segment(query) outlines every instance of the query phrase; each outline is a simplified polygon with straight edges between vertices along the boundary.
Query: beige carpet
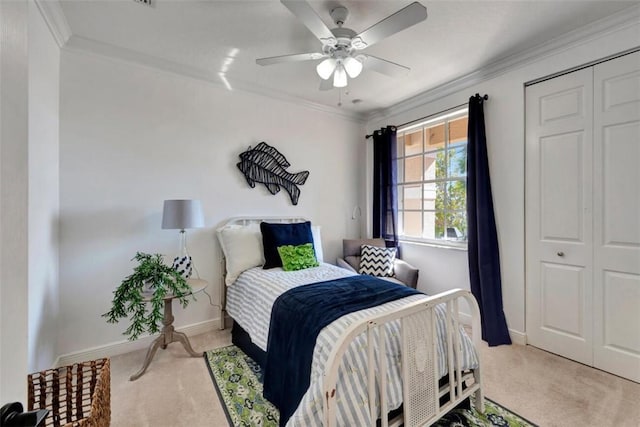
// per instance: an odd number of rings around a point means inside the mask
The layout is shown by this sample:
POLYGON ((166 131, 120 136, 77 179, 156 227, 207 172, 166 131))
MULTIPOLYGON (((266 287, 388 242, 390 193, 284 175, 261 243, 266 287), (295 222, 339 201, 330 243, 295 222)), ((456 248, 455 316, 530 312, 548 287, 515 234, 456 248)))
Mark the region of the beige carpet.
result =
MULTIPOLYGON (((640 427, 640 385, 531 347, 513 345, 494 348, 483 347, 485 394, 489 397, 540 426, 617 426, 640 427)), ((135 382, 129 382, 129 376, 137 371, 142 364, 146 349, 112 358, 112 426, 190 426, 227 426, 227 421, 203 359, 188 357, 179 343, 173 343, 165 351, 159 350, 145 374, 135 382)), ((230 331, 212 332, 192 337, 191 341, 195 351, 202 351, 230 344, 230 331)))

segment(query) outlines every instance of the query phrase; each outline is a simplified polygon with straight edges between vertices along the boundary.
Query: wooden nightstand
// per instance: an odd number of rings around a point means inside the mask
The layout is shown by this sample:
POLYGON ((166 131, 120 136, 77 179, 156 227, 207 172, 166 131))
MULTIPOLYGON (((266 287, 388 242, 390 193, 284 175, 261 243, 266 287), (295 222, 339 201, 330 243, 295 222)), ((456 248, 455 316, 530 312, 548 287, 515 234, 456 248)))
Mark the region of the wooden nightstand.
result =
MULTIPOLYGON (((142 368, 130 377, 130 381, 134 381, 144 374, 152 360, 158 348, 166 349, 167 345, 174 342, 180 342, 188 353, 193 357, 203 357, 203 353, 194 351, 185 333, 175 331, 173 324, 174 318, 172 311, 172 301, 177 297, 174 295, 167 295, 164 299, 164 305, 163 328, 159 336, 153 341, 148 350, 142 368)), ((200 279, 188 279, 187 283, 191 286, 192 290, 191 295, 201 292, 209 285, 207 281, 200 279)), ((151 293, 143 299, 147 302, 151 300, 151 293)))

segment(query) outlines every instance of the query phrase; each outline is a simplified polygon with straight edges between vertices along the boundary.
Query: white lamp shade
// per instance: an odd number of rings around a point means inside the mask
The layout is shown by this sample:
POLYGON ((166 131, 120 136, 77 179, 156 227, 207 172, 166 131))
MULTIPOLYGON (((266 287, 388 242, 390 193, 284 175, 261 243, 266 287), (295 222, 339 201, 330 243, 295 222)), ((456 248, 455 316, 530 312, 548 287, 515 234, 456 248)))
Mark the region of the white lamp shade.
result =
POLYGON ((180 229, 199 228, 204 227, 204 219, 200 200, 165 200, 163 208, 162 229, 180 229))
POLYGON ((344 61, 344 67, 348 75, 352 78, 356 78, 361 72, 363 68, 363 64, 357 59, 352 57, 347 57, 344 61))
POLYGON ((347 75, 344 67, 342 64, 338 64, 335 71, 334 75, 333 84, 334 87, 346 87, 347 85, 347 75))
POLYGON ((321 78, 325 80, 329 79, 331 75, 336 67, 336 60, 332 58, 327 58, 318 64, 316 68, 317 73, 321 78))

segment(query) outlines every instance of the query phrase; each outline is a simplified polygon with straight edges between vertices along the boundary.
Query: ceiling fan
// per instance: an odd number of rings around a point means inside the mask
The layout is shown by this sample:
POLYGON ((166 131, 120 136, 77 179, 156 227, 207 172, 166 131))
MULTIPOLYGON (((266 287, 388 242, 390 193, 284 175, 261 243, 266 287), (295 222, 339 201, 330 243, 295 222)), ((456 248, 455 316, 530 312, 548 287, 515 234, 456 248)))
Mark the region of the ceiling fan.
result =
POLYGON ((427 10, 421 3, 415 2, 398 11, 360 33, 343 26, 348 14, 348 9, 342 5, 331 10, 330 15, 337 27, 330 30, 310 5, 306 1, 296 0, 280 0, 322 43, 322 52, 294 54, 257 59, 256 63, 263 66, 281 63, 317 60, 324 59, 316 67, 317 74, 322 78, 320 90, 328 90, 334 87, 347 87, 347 77, 354 78, 358 76, 364 67, 392 77, 405 75, 409 72, 409 68, 374 56, 360 53, 364 49, 392 35, 423 21, 427 18, 427 10), (333 75, 333 81, 329 80, 333 75))

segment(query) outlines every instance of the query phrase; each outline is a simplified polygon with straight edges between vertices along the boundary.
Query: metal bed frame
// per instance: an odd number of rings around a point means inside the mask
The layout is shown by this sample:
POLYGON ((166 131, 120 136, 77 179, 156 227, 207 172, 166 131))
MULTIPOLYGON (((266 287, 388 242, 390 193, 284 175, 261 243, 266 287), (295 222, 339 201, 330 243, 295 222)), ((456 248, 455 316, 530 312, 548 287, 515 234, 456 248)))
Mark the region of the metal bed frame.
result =
MULTIPOLYGON (((474 394, 476 411, 484 412, 484 396, 482 387, 480 354, 481 328, 479 306, 470 291, 454 289, 408 304, 401 308, 373 316, 351 325, 344 333, 328 358, 323 379, 323 424, 327 427, 336 426, 336 412, 340 391, 336 385, 342 358, 350 343, 361 334, 366 333, 367 347, 367 370, 368 396, 375 396, 369 400, 369 409, 374 427, 378 418, 378 407, 376 400, 376 372, 379 378, 378 386, 380 414, 388 414, 386 390, 387 379, 385 341, 386 323, 400 320, 403 407, 401 414, 389 421, 386 415, 380 417, 380 427, 396 427, 402 425, 409 427, 431 425, 452 409, 474 394), (458 331, 462 323, 459 308, 459 299, 466 300, 471 312, 471 337, 478 356, 478 368, 471 371, 463 371, 460 350, 460 335, 458 331), (436 316, 435 307, 444 304, 446 315, 446 334, 448 380, 443 385, 439 380, 437 353, 436 316), (378 362, 376 367, 376 352, 378 356, 378 362)), ((285 223, 293 223, 307 220, 300 217, 239 217, 227 220, 221 228, 231 225, 247 225, 263 221, 285 223)), ((223 273, 220 289, 220 328, 225 329, 226 299, 226 286, 223 273)), ((226 272, 224 254, 222 258, 222 271, 226 272)))

